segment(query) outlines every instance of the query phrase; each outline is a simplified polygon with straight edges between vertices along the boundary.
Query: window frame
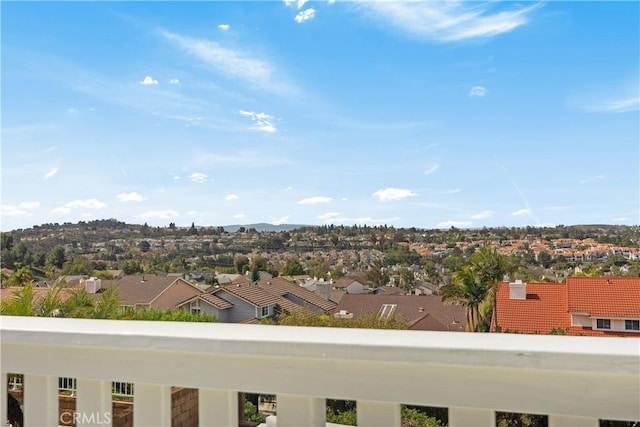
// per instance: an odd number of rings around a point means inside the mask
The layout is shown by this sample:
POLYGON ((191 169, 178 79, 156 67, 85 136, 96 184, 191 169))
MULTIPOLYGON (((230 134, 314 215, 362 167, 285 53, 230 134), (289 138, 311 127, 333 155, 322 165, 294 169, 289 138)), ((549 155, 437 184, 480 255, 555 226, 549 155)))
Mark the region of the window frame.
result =
POLYGON ((611 319, 598 318, 597 320, 596 318, 596 329, 609 330, 611 329, 611 319))
POLYGON ((261 307, 261 317, 268 317, 269 315, 269 306, 265 306, 261 307), (266 312, 265 314, 265 310, 266 308, 266 312))
POLYGON ((628 331, 640 331, 640 320, 632 319, 625 319, 625 330, 628 331))

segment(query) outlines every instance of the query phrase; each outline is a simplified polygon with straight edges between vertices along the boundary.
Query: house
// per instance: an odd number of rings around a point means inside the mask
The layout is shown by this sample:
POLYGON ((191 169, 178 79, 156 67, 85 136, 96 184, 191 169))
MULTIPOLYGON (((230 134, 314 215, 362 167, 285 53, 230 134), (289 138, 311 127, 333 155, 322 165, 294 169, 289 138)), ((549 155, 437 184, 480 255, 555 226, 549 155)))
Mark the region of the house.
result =
POLYGON ((624 277, 568 277, 565 283, 525 283, 518 281, 510 283, 506 282, 499 284, 496 296, 496 302, 491 328, 495 332, 510 332, 547 334, 557 331, 572 335, 603 336, 627 336, 640 338, 640 278, 624 277))
MULTIPOLYGON (((329 312, 333 312, 337 304, 303 287, 290 282, 287 280, 279 278, 273 278, 269 280, 261 280, 257 282, 257 286, 266 291, 300 307, 307 307, 316 314, 320 314, 329 312)), ((285 311, 291 311, 286 308, 294 309, 292 305, 286 303, 285 311)))
POLYGON ((186 300, 202 293, 197 287, 180 277, 144 275, 130 275, 117 280, 103 280, 92 278, 84 282, 85 287, 90 294, 97 294, 102 289, 116 288, 119 297, 122 301, 121 306, 133 308, 173 309, 186 300))
POLYGON ((398 287, 390 286, 383 286, 372 289, 371 293, 375 295, 387 295, 385 296, 394 295, 405 295, 406 291, 403 289, 398 287))
POLYGON ((334 290, 342 290, 349 294, 361 294, 368 290, 369 286, 361 279, 353 277, 346 277, 338 280, 333 283, 332 286, 334 290))
POLYGON ((206 293, 202 293, 188 299, 177 305, 177 308, 188 310, 193 314, 200 314, 214 315, 221 322, 225 323, 229 322, 230 315, 233 304, 221 298, 211 294, 206 293))
POLYGON ((439 296, 381 295, 355 295, 347 294, 342 298, 335 311, 335 317, 354 318, 372 314, 384 317, 394 316, 407 322, 409 330, 416 330, 464 332, 466 323, 466 310, 461 306, 444 304, 439 296))
POLYGON ((208 293, 233 305, 225 316, 226 322, 233 323, 239 323, 251 319, 259 319, 272 316, 275 314, 276 305, 281 302, 279 297, 266 291, 254 283, 246 279, 239 278, 228 285, 215 287, 208 293))

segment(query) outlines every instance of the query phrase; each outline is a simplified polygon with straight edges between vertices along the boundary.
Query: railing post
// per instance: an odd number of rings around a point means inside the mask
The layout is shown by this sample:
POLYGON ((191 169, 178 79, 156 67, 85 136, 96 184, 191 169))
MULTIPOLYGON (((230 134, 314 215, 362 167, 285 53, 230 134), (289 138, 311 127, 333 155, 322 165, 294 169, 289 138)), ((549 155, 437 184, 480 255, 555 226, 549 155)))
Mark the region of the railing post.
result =
POLYGON ((134 383, 134 427, 171 427, 171 386, 151 384, 134 383))
POLYGON ((58 409, 58 378, 53 376, 42 376, 26 374, 24 376, 23 394, 24 402, 24 422, 26 426, 56 426, 60 424, 58 409))
POLYGON ((277 427, 324 427, 326 415, 326 399, 322 398, 283 394, 277 394, 277 427))
POLYGON ((462 408, 456 407, 450 407, 448 411, 449 427, 494 427, 496 424, 496 420, 495 411, 492 410, 482 409, 462 408))
POLYGON ((91 426, 98 424, 102 426, 110 426, 113 420, 112 407, 112 397, 111 382, 78 378, 76 382, 76 427, 91 426))
POLYGON ((238 392, 207 389, 202 388, 198 390, 198 414, 199 426, 220 427, 237 426, 239 421, 238 418, 238 392))
POLYGON ((400 427, 401 423, 401 417, 400 404, 387 402, 361 401, 360 399, 357 403, 357 421, 358 427, 400 427))
POLYGON ((552 415, 548 415, 548 427, 599 427, 599 420, 595 418, 591 418, 570 416, 552 415))
POLYGON ((0 374, 0 409, 0 426, 4 426, 8 419, 8 373, 3 371, 0 374))

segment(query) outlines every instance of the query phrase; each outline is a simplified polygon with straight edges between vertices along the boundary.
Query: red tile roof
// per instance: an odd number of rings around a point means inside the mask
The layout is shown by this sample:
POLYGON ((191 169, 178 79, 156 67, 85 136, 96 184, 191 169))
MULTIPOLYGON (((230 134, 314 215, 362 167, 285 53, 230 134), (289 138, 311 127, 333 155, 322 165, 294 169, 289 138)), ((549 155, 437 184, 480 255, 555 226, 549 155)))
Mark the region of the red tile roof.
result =
POLYGON ((586 313, 593 316, 640 318, 640 278, 624 277, 568 277, 567 281, 568 291, 568 312, 573 313, 586 313))
POLYGON ((492 330, 499 330, 503 332, 512 332, 548 334, 553 328, 565 328, 571 326, 571 319, 567 309, 567 298, 566 285, 557 283, 526 283, 527 295, 525 300, 510 299, 509 283, 500 283, 496 295, 496 302, 492 324, 492 330))
POLYGON ((554 328, 566 329, 568 335, 603 336, 627 336, 640 338, 640 334, 634 332, 594 330, 588 327, 571 326, 571 313, 584 313, 591 317, 601 316, 608 318, 622 317, 633 318, 640 318, 640 278, 570 277, 565 284, 559 283, 526 283, 527 296, 525 300, 510 299, 509 283, 499 283, 496 295, 496 302, 491 327, 492 331, 548 334, 554 328))

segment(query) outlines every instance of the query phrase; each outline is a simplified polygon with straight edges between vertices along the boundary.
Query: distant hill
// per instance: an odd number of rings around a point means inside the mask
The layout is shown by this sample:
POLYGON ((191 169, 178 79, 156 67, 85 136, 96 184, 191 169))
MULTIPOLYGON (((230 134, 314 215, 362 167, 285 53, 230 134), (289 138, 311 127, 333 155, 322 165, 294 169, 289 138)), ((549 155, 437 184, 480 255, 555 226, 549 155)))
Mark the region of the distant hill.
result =
POLYGON ((228 225, 222 226, 226 232, 237 232, 240 227, 244 227, 246 230, 253 228, 259 232, 280 232, 291 231, 303 227, 313 227, 309 225, 291 224, 281 224, 277 225, 265 223, 258 223, 254 224, 244 224, 242 225, 238 224, 228 225))

